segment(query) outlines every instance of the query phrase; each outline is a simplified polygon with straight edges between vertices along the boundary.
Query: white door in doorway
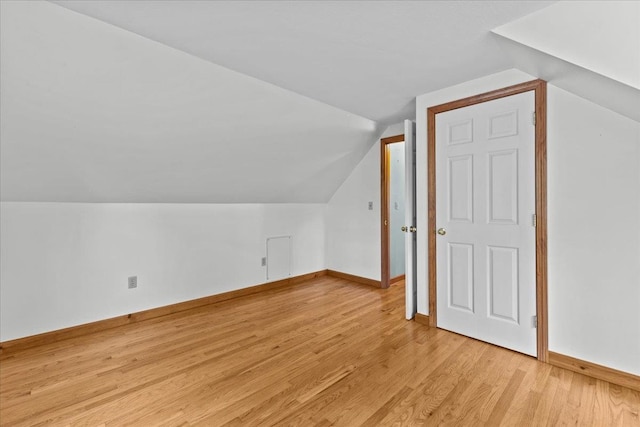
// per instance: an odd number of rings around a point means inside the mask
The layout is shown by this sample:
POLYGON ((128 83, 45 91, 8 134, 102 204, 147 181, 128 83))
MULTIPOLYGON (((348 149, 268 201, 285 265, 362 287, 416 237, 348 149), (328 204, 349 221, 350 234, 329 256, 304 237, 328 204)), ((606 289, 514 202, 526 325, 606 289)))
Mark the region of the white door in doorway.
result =
POLYGON ((405 235, 405 295, 406 319, 409 320, 413 318, 417 311, 417 278, 416 269, 417 265, 416 236, 416 165, 415 157, 416 149, 416 123, 410 120, 405 120, 404 125, 405 153, 405 224, 406 228, 405 235))
POLYGON ((436 115, 436 215, 437 321, 438 327, 534 356, 537 352, 535 321, 536 310, 535 233, 535 101, 534 92, 532 91, 441 113, 436 115))

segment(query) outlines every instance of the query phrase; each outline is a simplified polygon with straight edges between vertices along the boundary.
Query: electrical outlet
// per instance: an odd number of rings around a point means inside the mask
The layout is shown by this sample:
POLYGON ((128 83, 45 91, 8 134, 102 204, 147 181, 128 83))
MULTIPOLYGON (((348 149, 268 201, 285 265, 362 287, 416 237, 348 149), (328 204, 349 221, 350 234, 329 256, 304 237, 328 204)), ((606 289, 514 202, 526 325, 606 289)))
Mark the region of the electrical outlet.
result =
POLYGON ((128 288, 130 289, 137 288, 137 276, 132 276, 128 277, 128 288))
POLYGON ((368 210, 373 210, 373 203, 374 202, 370 201, 368 203, 368 210))
POLYGON ((266 266, 267 262, 267 258, 266 257, 262 257, 261 260, 261 266, 266 266))

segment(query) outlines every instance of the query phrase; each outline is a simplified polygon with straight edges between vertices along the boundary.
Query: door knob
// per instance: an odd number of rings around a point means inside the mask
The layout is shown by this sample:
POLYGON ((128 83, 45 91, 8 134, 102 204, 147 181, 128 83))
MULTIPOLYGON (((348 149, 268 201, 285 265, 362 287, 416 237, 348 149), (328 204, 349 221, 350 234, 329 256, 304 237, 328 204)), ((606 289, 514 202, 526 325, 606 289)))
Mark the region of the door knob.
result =
POLYGON ((442 228, 439 228, 437 231, 438 234, 443 236, 446 235, 446 229, 442 228))
POLYGON ((401 231, 406 232, 407 232, 407 228, 406 226, 402 226, 401 229, 401 231))
POLYGON ((412 232, 416 232, 417 230, 418 229, 414 226, 410 226, 412 227, 409 227, 409 231, 412 232))

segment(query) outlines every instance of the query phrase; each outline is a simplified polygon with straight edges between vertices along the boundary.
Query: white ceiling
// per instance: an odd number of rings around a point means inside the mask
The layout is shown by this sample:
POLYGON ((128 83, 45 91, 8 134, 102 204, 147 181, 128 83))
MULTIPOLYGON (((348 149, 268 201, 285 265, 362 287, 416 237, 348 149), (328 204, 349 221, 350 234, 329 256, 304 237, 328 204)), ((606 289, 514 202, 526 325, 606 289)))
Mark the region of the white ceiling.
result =
POLYGON ((326 202, 372 145, 380 131, 374 122, 224 68, 112 26, 46 2, 1 2, 0 32, 0 178, 0 191, 3 201, 239 203, 286 202, 326 202))
POLYGON ((414 99, 417 95, 510 68, 511 64, 490 34, 490 30, 553 3, 548 1, 150 1, 86 1, 68 0, 55 3, 223 66, 370 119, 389 124, 415 116, 414 99))
POLYGON ((297 202, 327 202, 373 144, 387 123, 415 117, 414 96, 511 67, 511 60, 501 52, 491 29, 546 5, 550 2, 320 2, 78 1, 2 1, 1 6, 0 45, 0 197, 5 201, 238 203, 297 202))
POLYGON ((498 41, 507 53, 512 57, 517 68, 636 121, 640 121, 640 1, 567 1, 556 3, 544 9, 492 30, 498 37, 498 41))

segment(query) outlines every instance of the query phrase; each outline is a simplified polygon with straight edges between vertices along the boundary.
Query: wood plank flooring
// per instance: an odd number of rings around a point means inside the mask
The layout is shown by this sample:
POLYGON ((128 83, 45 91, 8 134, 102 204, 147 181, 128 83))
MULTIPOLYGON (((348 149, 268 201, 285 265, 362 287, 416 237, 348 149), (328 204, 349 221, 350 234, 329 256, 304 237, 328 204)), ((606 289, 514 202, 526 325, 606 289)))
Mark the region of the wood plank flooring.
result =
POLYGON ((112 426, 181 426, 185 425, 226 426, 312 425, 321 426, 500 425, 513 426, 566 425, 595 426, 640 426, 640 392, 540 363, 533 358, 404 319, 404 294, 402 281, 385 291, 327 276, 298 285, 231 300, 192 310, 1 356, 0 363, 0 426, 75 425, 112 426))

